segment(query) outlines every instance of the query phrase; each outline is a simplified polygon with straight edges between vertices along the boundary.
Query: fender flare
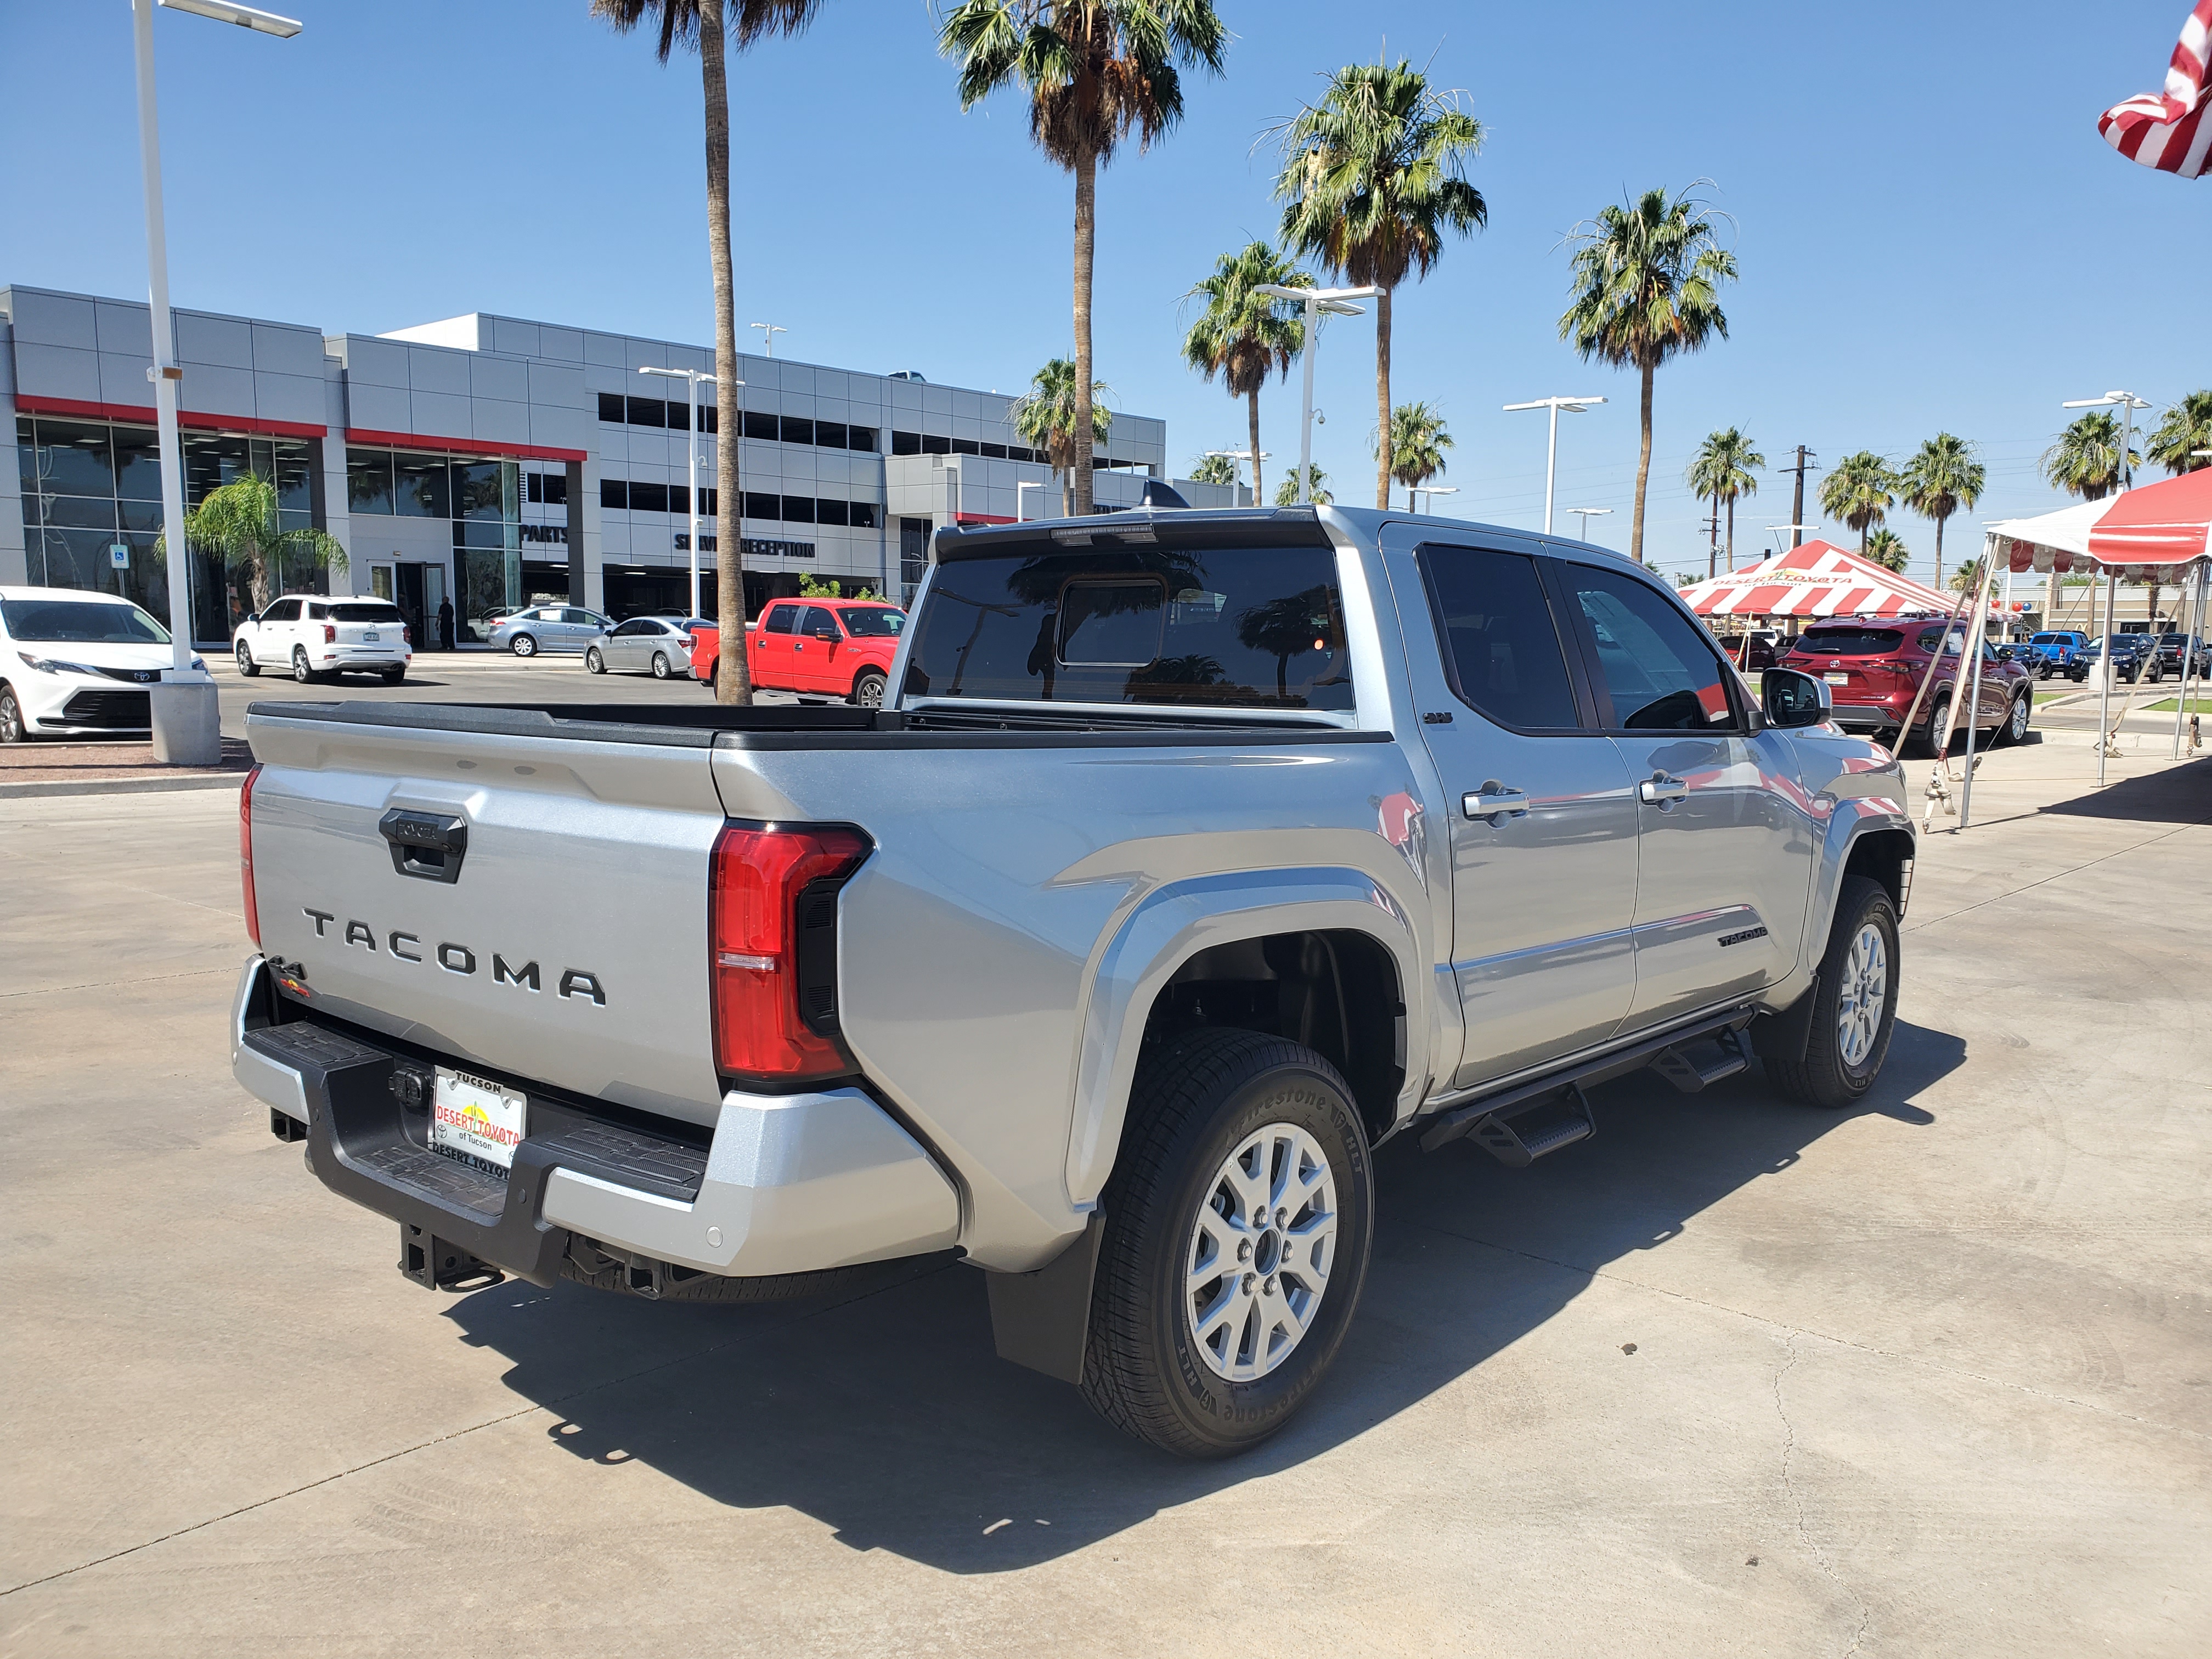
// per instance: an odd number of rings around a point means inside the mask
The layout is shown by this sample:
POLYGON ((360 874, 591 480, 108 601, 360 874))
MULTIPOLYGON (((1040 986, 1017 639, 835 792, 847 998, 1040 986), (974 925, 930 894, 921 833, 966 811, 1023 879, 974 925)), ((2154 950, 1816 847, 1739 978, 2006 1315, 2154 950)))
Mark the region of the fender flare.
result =
MULTIPOLYGON (((1321 866, 1265 870, 1197 877, 1163 884, 1136 906, 1107 939, 1087 984, 1066 1170, 1068 1194, 1080 1211, 1094 1206, 1118 1154, 1138 1054, 1153 1004, 1170 977, 1194 956, 1206 948, 1274 933, 1322 930, 1364 933, 1388 951, 1398 971, 1399 995, 1409 1021, 1425 1016, 1415 990, 1429 979, 1413 921, 1396 899, 1371 876, 1353 867, 1321 866)), ((1411 1109, 1407 1091, 1417 1096, 1424 1073, 1410 1063, 1395 1116, 1401 1118, 1411 1109)), ((1425 1041, 1425 1034, 1407 1031, 1409 1054, 1425 1041)))
POLYGON ((1831 817, 1808 904, 1807 922, 1801 946, 1798 981, 1806 981, 1825 952, 1843 877, 1855 846, 1872 834, 1893 830, 1903 831, 1917 848, 1917 832, 1903 803, 1878 796, 1839 799, 1831 817))

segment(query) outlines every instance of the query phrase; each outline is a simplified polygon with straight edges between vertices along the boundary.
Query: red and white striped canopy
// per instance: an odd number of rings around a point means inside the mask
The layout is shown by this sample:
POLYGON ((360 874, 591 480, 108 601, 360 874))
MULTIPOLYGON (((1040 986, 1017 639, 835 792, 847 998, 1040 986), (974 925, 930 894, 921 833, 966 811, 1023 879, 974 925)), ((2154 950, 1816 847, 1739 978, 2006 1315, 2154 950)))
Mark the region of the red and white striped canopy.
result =
POLYGON ((1949 615, 1956 603, 1933 589, 1825 541, 1814 539, 1745 569, 1726 574, 1682 590, 1681 597, 1701 616, 1826 617, 1838 616, 1949 615))
POLYGON ((2174 581, 2180 568, 2212 556, 2212 467, 2033 519, 2008 521, 1990 527, 1990 539, 1998 544, 1997 554, 2014 573, 2112 573, 2129 582, 2174 581))
POLYGON ((2108 109, 2099 120, 2100 131, 2117 151, 2141 164, 2185 178, 2203 177, 2212 167, 2212 0, 2197 0, 2183 26, 2161 92, 2139 94, 2108 109))

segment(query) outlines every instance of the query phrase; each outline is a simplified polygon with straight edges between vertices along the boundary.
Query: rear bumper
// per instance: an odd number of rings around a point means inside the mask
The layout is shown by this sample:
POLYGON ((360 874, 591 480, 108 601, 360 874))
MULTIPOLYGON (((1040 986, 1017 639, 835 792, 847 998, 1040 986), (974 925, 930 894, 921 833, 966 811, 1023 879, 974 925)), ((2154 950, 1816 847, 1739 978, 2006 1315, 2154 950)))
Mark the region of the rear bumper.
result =
POLYGON ((394 1074, 426 1066, 418 1051, 382 1047, 372 1035, 306 1018, 270 1024, 275 1003, 262 957, 250 958, 234 1006, 234 1076, 248 1092, 306 1129, 307 1166, 340 1195, 538 1285, 553 1282, 574 1233, 611 1251, 717 1274, 747 1277, 805 1272, 944 1249, 957 1238, 960 1203, 954 1188, 920 1145, 860 1090, 845 1087, 786 1097, 726 1093, 709 1144, 662 1135, 631 1119, 604 1118, 513 1079, 532 1098, 531 1123, 504 1179, 427 1150, 427 1112, 405 1105, 393 1089, 394 1074))

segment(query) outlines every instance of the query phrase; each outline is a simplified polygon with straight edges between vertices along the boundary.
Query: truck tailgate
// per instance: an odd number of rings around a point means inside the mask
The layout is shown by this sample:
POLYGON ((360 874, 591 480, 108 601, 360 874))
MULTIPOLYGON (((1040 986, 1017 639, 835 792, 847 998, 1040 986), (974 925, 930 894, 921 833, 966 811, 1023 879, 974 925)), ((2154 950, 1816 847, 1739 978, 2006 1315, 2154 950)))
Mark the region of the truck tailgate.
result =
POLYGON ((711 849, 723 823, 705 731, 628 729, 606 742, 566 732, 556 749, 516 717, 512 732, 437 730, 434 706, 313 706, 257 705, 247 727, 261 770, 252 796, 254 876, 263 951, 296 967, 313 1007, 406 1041, 592 1098, 703 1125, 714 1122, 720 1092, 713 1060, 705 901, 711 849))

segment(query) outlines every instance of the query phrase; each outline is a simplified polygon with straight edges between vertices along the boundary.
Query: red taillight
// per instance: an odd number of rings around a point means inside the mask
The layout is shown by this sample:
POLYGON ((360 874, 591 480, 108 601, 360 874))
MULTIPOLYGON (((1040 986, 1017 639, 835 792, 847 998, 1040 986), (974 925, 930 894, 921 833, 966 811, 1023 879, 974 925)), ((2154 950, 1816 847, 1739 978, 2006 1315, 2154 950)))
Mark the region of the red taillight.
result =
POLYGON ((411 626, 403 624, 403 642, 411 646, 411 626))
POLYGON ((324 642, 327 644, 334 644, 337 640, 337 630, 334 625, 326 623, 323 629, 324 642))
POLYGON ((744 1077, 786 1080, 835 1075, 848 1068, 837 1042, 834 949, 836 884, 866 857, 871 845, 858 831, 834 827, 753 829, 730 824, 720 832, 713 851, 709 880, 709 941, 715 1049, 720 1071, 744 1077))
POLYGON ((261 768, 258 763, 251 769, 241 787, 240 817, 240 854, 245 920, 247 933, 258 949, 260 945, 252 836, 252 797, 261 768))

